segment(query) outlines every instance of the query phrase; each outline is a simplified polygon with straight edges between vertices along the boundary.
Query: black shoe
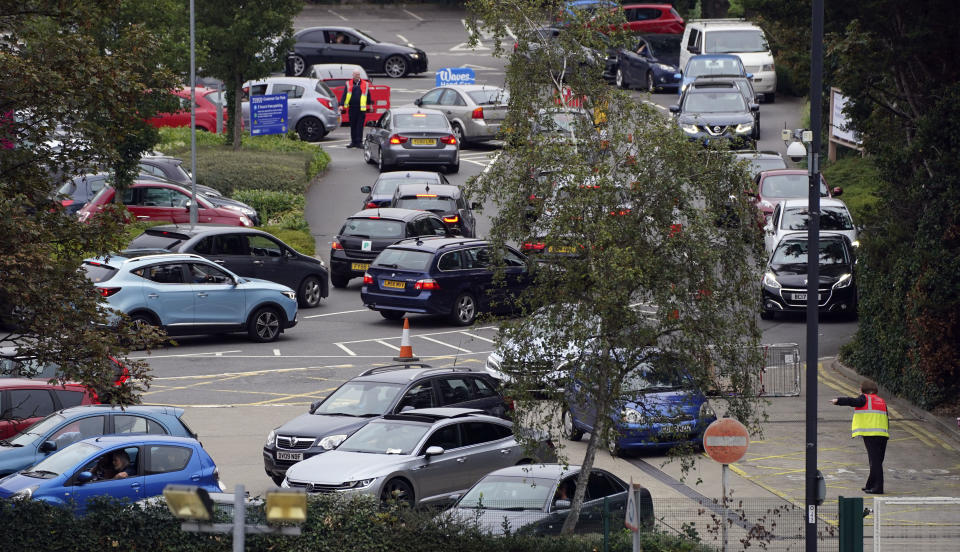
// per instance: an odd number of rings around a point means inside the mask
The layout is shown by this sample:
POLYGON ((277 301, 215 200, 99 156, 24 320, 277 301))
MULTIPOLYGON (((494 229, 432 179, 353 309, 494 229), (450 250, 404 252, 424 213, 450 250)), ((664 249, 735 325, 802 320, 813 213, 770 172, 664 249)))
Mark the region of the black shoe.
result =
POLYGON ((865 494, 876 494, 881 495, 885 493, 881 490, 868 489, 864 489, 865 494))
POLYGON ((867 487, 863 487, 860 489, 864 492, 866 492, 868 490, 867 487))
POLYGON ((349 148, 354 148, 359 147, 353 144, 348 144, 348 145, 344 147, 349 148))

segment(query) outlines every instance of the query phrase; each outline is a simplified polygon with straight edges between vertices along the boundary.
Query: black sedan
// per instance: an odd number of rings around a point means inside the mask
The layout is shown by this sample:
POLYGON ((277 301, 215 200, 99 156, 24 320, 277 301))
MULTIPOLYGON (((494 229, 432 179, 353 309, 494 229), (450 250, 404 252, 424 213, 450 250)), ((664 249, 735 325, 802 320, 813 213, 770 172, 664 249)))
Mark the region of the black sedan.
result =
POLYGON ((328 296, 328 271, 323 261, 300 253, 270 234, 259 230, 229 226, 199 224, 195 226, 166 225, 149 228, 131 242, 123 252, 125 257, 161 253, 193 253, 206 258, 241 276, 264 279, 285 285, 296 291, 298 303, 303 307, 317 307, 322 299, 328 296))
POLYGON ((745 147, 752 149, 755 144, 754 135, 755 113, 760 107, 755 103, 748 103, 737 85, 729 80, 712 79, 708 82, 695 81, 687 86, 680 100, 680 104, 670 106, 670 111, 674 114, 677 124, 690 141, 698 141, 705 145, 715 142, 725 143, 737 147, 745 147))
POLYGON ((379 41, 359 29, 346 27, 311 27, 297 32, 293 35, 294 43, 294 51, 289 54, 286 61, 286 76, 306 76, 311 65, 327 63, 356 64, 361 66, 370 73, 383 73, 392 78, 398 78, 427 71, 428 66, 426 53, 422 50, 412 47, 379 41))
POLYGON ((675 34, 651 34, 638 37, 638 41, 634 50, 618 49, 615 56, 608 56, 604 77, 614 81, 617 86, 627 89, 641 86, 651 93, 668 88, 676 89, 680 84, 678 63, 679 59, 681 35, 675 34))
MULTIPOLYGON (((772 319, 777 312, 805 312, 807 296, 808 244, 806 232, 786 234, 776 247, 769 260, 762 281, 761 319, 772 319)), ((857 309, 857 293, 854 274, 855 262, 853 247, 848 237, 839 234, 821 233, 819 239, 819 256, 818 308, 820 312, 839 313, 855 318, 857 309)))

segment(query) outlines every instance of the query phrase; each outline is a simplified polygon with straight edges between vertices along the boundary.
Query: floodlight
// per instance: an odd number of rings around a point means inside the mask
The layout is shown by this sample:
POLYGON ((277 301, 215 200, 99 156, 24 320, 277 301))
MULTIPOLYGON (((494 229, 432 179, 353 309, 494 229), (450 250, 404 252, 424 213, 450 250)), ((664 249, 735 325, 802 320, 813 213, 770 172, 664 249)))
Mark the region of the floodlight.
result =
POLYGON ((213 515, 213 503, 206 489, 196 486, 170 484, 164 488, 163 495, 166 500, 169 509, 174 516, 180 519, 198 520, 209 521, 213 515))
POLYGON ((306 520, 306 512, 307 506, 306 493, 304 489, 278 489, 266 492, 266 517, 269 522, 278 522, 282 521, 302 523, 306 520))

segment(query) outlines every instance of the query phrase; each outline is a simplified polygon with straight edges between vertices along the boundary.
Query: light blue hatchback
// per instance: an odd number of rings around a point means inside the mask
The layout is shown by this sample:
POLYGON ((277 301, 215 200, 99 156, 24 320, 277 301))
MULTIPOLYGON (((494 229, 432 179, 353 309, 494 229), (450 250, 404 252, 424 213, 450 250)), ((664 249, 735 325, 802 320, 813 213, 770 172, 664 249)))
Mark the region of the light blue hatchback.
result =
POLYGON ((134 323, 147 324, 161 327, 169 334, 208 334, 246 331, 251 339, 258 342, 272 342, 286 329, 296 325, 297 305, 295 292, 286 286, 265 280, 241 277, 200 256, 191 254, 162 254, 129 258, 120 256, 86 259, 83 264, 86 274, 106 300, 107 306, 128 315, 134 323))

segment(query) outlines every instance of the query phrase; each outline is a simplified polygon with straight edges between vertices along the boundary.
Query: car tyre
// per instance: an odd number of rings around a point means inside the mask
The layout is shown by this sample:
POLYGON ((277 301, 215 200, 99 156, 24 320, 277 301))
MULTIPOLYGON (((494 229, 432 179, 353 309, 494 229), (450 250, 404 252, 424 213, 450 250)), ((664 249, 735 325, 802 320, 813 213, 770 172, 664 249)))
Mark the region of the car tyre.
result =
POLYGON ((414 493, 411 485, 405 480, 399 478, 395 478, 386 482, 381 492, 381 502, 395 501, 400 505, 413 508, 415 501, 414 493))
POLYGON ((291 75, 289 76, 294 76, 298 77, 302 76, 306 73, 307 67, 306 63, 303 57, 299 55, 294 55, 289 58, 289 67, 291 75))
POLYGON ((765 103, 775 103, 776 96, 775 92, 771 92, 764 95, 764 99, 765 103))
POLYGON ((446 169, 447 174, 455 174, 459 172, 460 167, 459 160, 456 164, 447 165, 446 169))
POLYGON ((328 131, 320 120, 315 117, 310 116, 302 118, 297 124, 296 129, 301 140, 307 142, 318 142, 327 135, 328 131))
POLYGON ((408 71, 408 65, 406 60, 400 55, 395 55, 386 59, 384 63, 384 71, 390 78, 400 78, 406 76, 408 71))
POLYGON ((572 413, 565 407, 562 412, 561 418, 563 434, 565 438, 571 441, 579 441, 583 436, 584 432, 580 430, 574 425, 572 413))
POLYGON ((302 282, 297 293, 298 301, 301 307, 312 308, 319 306, 322 296, 322 287, 320 279, 316 276, 311 275, 306 277, 302 282))
POLYGON ((390 166, 384 162, 382 147, 377 151, 379 151, 378 160, 377 165, 378 163, 378 168, 381 173, 386 171, 390 169, 390 166))
POLYGON ((454 123, 450 126, 452 127, 452 132, 456 139, 458 144, 462 147, 465 143, 464 136, 464 130, 459 123, 454 123))
POLYGON ((330 280, 333 287, 342 289, 347 287, 349 283, 350 278, 346 276, 331 274, 330 276, 330 280))
POLYGON ((405 314, 405 311, 389 310, 381 310, 379 312, 382 317, 387 320, 396 321, 402 320, 405 314))
POLYGON ((281 332, 281 317, 275 308, 271 307, 259 307, 250 318, 248 325, 248 335, 254 341, 262 343, 271 342, 276 340, 281 332))
POLYGON ((368 164, 373 164, 375 163, 370 152, 370 151, 369 147, 365 144, 363 148, 363 157, 364 161, 368 164))
POLYGON ((453 308, 450 314, 451 320, 456 324, 462 326, 469 326, 475 321, 477 314, 477 303, 475 297, 469 293, 461 293, 454 301, 453 308))
POLYGON ((130 315, 130 323, 135 327, 139 328, 143 326, 156 326, 159 324, 156 320, 151 314, 144 312, 137 312, 130 315))
POLYGON ((606 442, 606 447, 609 453, 612 457, 616 457, 621 456, 622 450, 617 444, 616 437, 609 437, 606 442))
POLYGON ((762 309, 760 312, 760 318, 763 320, 773 320, 775 315, 773 311, 772 310, 762 309))
POLYGON ((646 75, 646 86, 647 90, 650 94, 654 94, 656 91, 656 87, 653 75, 651 71, 648 71, 646 75))
POLYGON ((615 83, 618 88, 625 89, 629 89, 629 86, 627 85, 621 68, 618 66, 615 73, 615 83))

